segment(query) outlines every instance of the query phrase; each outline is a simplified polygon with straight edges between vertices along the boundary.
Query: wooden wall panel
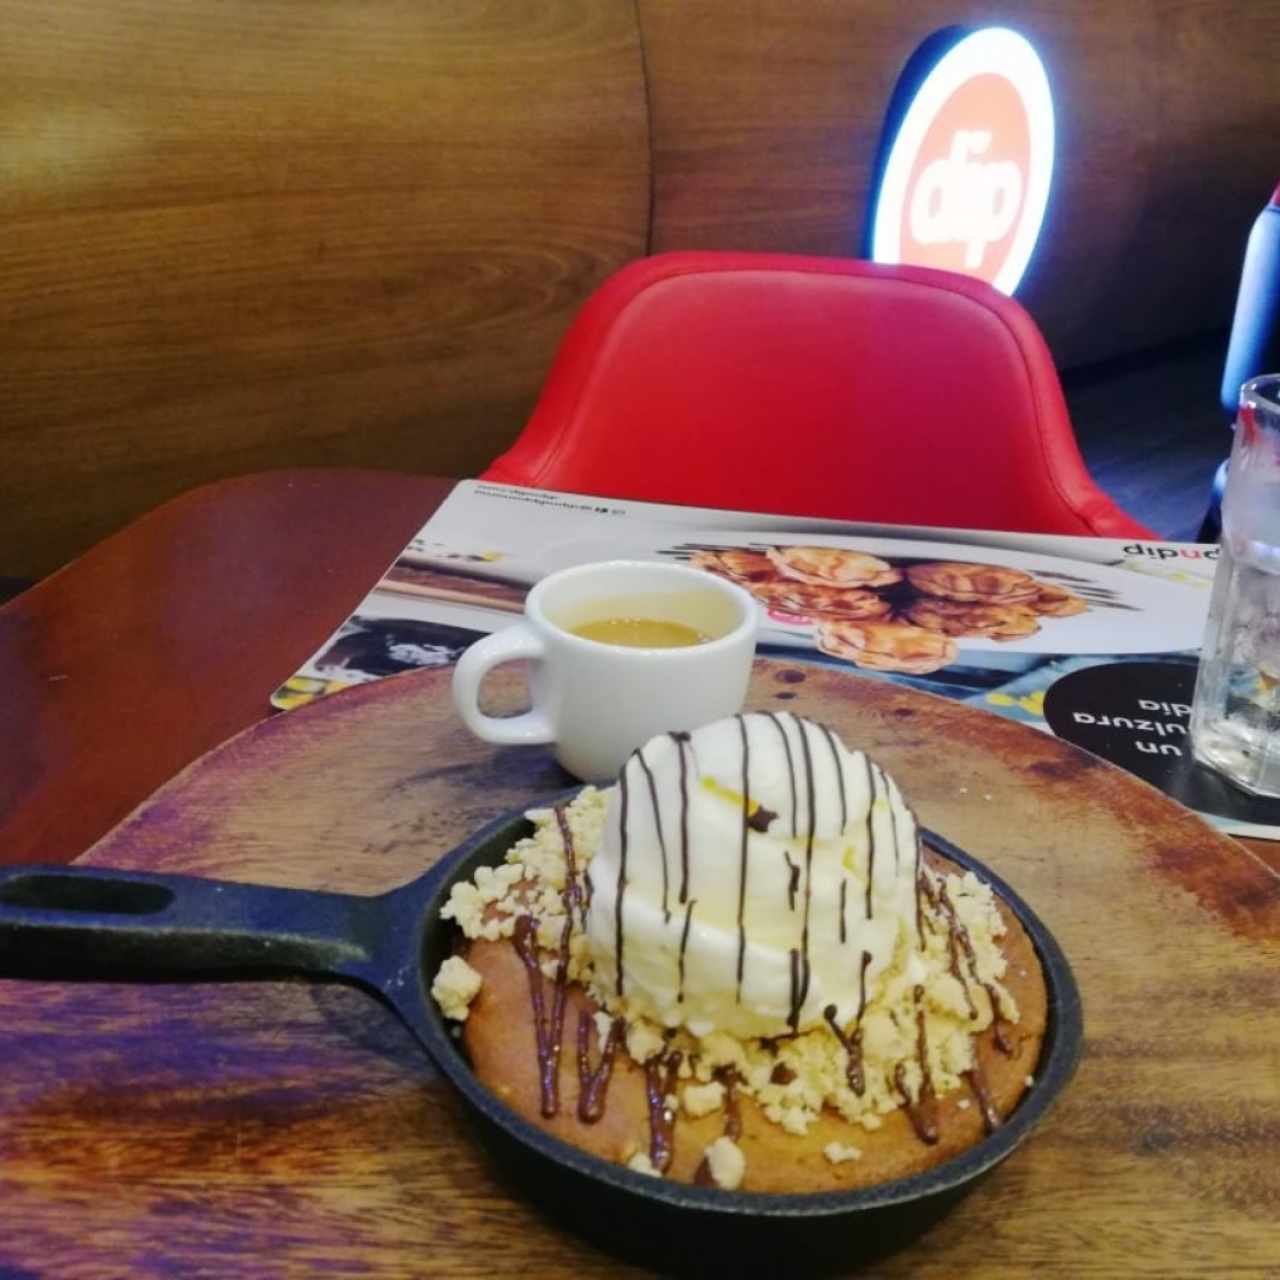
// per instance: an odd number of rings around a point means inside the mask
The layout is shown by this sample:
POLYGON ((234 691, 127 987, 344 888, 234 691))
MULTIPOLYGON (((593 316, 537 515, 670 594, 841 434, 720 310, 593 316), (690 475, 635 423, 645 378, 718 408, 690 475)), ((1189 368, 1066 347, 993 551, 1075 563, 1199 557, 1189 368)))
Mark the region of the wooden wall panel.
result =
POLYGON ((1228 323, 1247 229, 1280 177, 1280 85, 1272 55, 1280 36, 1280 0, 1026 0, 1016 5, 937 0, 710 0, 693 7, 676 0, 638 0, 650 78, 655 168, 654 249, 707 247, 845 254, 859 249, 881 119, 899 71, 920 39, 946 24, 1008 23, 1034 40, 1047 64, 1058 110, 1058 165, 1043 242, 1020 295, 1043 328, 1062 366, 1084 363, 1228 323))
POLYGON ((130 517, 183 489, 218 476, 278 465, 348 463, 461 474, 481 468, 523 424, 559 338, 582 299, 607 273, 646 249, 650 184, 645 88, 635 12, 630 0, 77 0, 0 0, 0 387, 0 571, 37 575, 55 567, 130 517))
POLYGON ((1021 294, 1065 367, 1139 349, 1228 322, 1247 228, 1280 176, 1280 82, 1271 65, 1280 33, 1280 0, 1039 0, 999 4, 960 0, 223 0, 0 0, 0 573, 41 575, 178 490, 229 474, 289 464, 352 464, 451 474, 476 472, 517 435, 571 315, 605 274, 648 249, 703 247, 856 254, 882 114, 901 65, 922 36, 946 23, 1010 22, 1040 45, 1058 98, 1058 166, 1045 240, 1021 294))

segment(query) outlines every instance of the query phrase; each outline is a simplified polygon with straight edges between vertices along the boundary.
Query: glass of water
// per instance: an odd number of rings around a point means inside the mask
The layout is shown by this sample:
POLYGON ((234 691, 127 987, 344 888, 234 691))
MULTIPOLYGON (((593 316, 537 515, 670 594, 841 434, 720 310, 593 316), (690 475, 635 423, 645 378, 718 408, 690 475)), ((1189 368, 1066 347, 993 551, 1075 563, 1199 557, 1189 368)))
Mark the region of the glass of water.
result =
POLYGON ((1247 382, 1242 389, 1223 505, 1221 546, 1192 708, 1191 737, 1195 757, 1249 793, 1280 798, 1280 375, 1267 375, 1247 382))

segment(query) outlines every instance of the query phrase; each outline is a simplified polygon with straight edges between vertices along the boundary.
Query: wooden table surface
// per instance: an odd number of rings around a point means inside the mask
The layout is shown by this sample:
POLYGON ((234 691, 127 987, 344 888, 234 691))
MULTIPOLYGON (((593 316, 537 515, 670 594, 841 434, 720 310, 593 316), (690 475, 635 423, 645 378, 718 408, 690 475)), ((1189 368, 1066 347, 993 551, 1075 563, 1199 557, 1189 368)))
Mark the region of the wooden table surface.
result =
POLYGON ((189 762, 269 714, 268 697, 338 626, 453 486, 449 479, 375 471, 294 470, 266 472, 202 487, 160 507, 0 609, 0 863, 71 860, 189 762))
MULTIPOLYGON (((339 623, 451 486, 449 481, 380 472, 272 472, 201 489, 161 508, 0 611, 0 861, 90 861, 365 892, 405 879, 492 811, 559 788, 566 780, 544 751, 497 751, 465 737, 445 712, 445 672, 399 678, 268 720, 266 697, 339 623), (420 733, 421 759, 402 752, 420 733)), ((1275 1156, 1280 1099, 1280 862, 1275 844, 1230 842, 1137 780, 1041 733, 950 703, 822 668, 791 684, 764 665, 751 700, 823 716, 876 749, 917 800, 923 818, 987 861, 1029 899, 1064 944, 1085 992, 1086 1049, 1078 1080, 1040 1133, 921 1244, 876 1275, 1280 1276, 1280 1184, 1275 1156)), ((356 992, 294 984, 139 988, 0 982, 7 1065, 0 1077, 0 1159, 6 1172, 0 1275, 334 1274, 347 1275, 622 1274, 616 1264, 534 1216, 479 1153, 449 1091, 388 1014, 356 992)))
MULTIPOLYGON (((758 660, 748 705, 818 717, 875 755, 901 783, 923 821, 976 855, 1022 894, 1060 941, 1081 986, 1086 1042, 1076 1079, 1033 1135, 926 1236, 874 1267, 881 1278, 1273 1277, 1280 1262, 1276 1120, 1280 1107, 1280 877, 1136 778, 1046 734, 956 703, 824 668, 758 660)), ((506 1166, 485 1154, 459 1100, 390 1011, 357 990, 298 981, 193 985, 0 981, 6 1064, 0 1074, 0 1159, 5 1170, 0 1272, 87 1278, 247 1275, 610 1277, 637 1274, 532 1209, 506 1166)), ((183 772, 85 854, 86 863, 364 893, 406 882, 491 816, 560 791, 568 781, 545 748, 495 748, 470 737, 451 712, 448 671, 428 671, 364 686, 255 726, 183 772)), ((503 672, 491 694, 513 707, 524 693, 519 673, 503 672)), ((802 1257, 785 1274, 809 1274, 802 1257)))

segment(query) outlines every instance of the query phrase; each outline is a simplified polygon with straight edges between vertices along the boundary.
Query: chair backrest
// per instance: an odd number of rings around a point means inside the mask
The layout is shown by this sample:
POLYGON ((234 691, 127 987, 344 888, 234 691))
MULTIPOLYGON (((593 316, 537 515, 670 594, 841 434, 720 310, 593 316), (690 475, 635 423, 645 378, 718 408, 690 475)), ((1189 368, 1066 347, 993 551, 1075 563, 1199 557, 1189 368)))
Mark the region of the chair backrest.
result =
POLYGON ((848 260, 737 253, 690 252, 659 255, 633 263, 611 277, 585 305, 562 344, 534 414, 518 441, 484 473, 487 479, 625 498, 874 521, 1135 537, 1151 535, 1094 486, 1079 455, 1052 360, 1032 320, 1019 305, 978 281, 944 272, 848 260))
POLYGON ((1280 187, 1276 188, 1269 202, 1256 219, 1247 242, 1220 392, 1222 406, 1230 419, 1235 417, 1241 385, 1252 378, 1267 373, 1280 372, 1280 187))

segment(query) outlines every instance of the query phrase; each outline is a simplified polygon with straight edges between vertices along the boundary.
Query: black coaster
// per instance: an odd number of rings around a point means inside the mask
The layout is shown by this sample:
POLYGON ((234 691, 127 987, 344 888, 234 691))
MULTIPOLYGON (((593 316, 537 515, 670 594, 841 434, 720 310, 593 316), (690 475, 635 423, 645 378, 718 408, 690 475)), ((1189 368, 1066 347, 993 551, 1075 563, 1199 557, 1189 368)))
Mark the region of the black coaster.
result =
POLYGON ((1243 791, 1193 759, 1188 733, 1191 701, 1197 672, 1195 661, 1119 661, 1078 670, 1059 679, 1045 692, 1044 715, 1051 729, 1058 736, 1127 769, 1191 809, 1250 823, 1280 826, 1280 800, 1260 798, 1243 791))

